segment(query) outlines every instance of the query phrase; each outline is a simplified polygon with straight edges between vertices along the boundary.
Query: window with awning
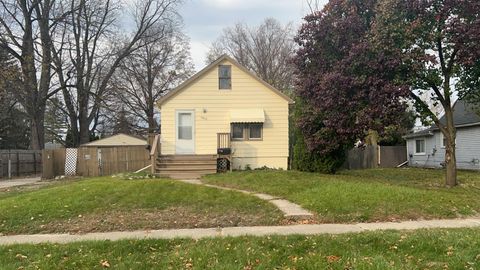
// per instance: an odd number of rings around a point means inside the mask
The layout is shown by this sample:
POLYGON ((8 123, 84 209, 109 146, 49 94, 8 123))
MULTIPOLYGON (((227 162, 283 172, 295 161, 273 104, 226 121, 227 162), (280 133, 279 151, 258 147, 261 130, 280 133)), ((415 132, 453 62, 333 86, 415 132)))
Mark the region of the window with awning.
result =
POLYGON ((265 114, 263 109, 235 109, 230 111, 230 122, 233 123, 264 123, 265 121, 265 114))
POLYGON ((265 121, 265 115, 263 109, 239 109, 237 110, 232 110, 230 115, 231 129, 231 134, 232 140, 240 141, 245 140, 263 140, 263 124, 265 121))

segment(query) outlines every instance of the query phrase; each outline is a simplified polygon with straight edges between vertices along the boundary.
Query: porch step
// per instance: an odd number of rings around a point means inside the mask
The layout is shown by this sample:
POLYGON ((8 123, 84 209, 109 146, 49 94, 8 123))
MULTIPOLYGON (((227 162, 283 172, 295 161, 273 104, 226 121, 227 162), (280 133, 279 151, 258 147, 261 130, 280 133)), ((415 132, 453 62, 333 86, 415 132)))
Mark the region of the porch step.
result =
POLYGON ((167 173, 169 174, 163 173, 157 173, 156 175, 160 177, 166 177, 174 179, 180 179, 184 180, 193 179, 198 179, 202 177, 203 175, 207 175, 206 174, 202 174, 189 172, 182 172, 180 173, 167 173))
POLYGON ((188 170, 186 171, 193 170, 216 170, 218 164, 214 163, 206 163, 208 164, 202 163, 185 164, 181 164, 169 163, 170 164, 164 163, 157 163, 157 168, 160 170, 180 170, 178 171, 184 170, 188 170))
POLYGON ((165 167, 163 168, 158 168, 157 172, 162 173, 181 172, 192 172, 205 173, 203 172, 210 173, 214 173, 217 171, 216 167, 200 167, 202 168, 194 167, 187 167, 179 168, 165 167))
POLYGON ((216 160, 217 156, 218 155, 162 155, 157 159, 164 160, 171 160, 184 161, 203 160, 216 160))
POLYGON ((207 174, 211 174, 216 173, 217 169, 217 155, 162 155, 157 158, 156 165, 157 170, 156 171, 157 175, 164 177, 176 178, 181 179, 195 179, 207 174))
POLYGON ((216 165, 217 161, 216 159, 208 160, 168 160, 170 159, 165 160, 161 159, 157 159, 157 165, 170 165, 174 166, 191 165, 199 164, 200 165, 216 165))

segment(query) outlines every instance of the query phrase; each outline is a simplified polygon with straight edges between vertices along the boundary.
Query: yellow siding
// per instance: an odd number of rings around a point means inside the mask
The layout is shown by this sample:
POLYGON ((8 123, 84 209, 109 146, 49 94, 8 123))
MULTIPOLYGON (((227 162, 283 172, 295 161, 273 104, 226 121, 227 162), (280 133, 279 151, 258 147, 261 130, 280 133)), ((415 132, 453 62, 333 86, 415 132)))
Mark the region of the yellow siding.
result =
MULTIPOLYGON (((175 110, 195 110, 195 154, 216 154, 217 142, 217 133, 230 132, 230 109, 263 109, 265 113, 265 120, 263 128, 263 141, 232 141, 233 158, 233 168, 243 168, 248 164, 253 168, 264 166, 287 169, 288 151, 288 101, 276 94, 254 78, 232 64, 232 90, 218 90, 218 71, 216 67, 212 69, 187 87, 161 105, 161 114, 162 154, 175 154, 175 110)), ((230 64, 226 61, 221 64, 230 64)))

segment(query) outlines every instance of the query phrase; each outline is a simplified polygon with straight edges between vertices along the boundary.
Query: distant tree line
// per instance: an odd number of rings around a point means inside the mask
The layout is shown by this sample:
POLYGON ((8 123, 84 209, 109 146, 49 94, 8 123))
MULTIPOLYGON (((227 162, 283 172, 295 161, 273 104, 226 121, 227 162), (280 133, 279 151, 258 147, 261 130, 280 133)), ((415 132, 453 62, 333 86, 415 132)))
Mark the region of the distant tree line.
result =
MULTIPOLYGON (((2 55, 1 62, 8 62, 14 72, 2 73, 9 85, 2 86, 1 101, 4 108, 10 108, 7 114, 19 109, 22 121, 15 121, 6 114, 1 116, 28 127, 28 132, 24 133, 29 139, 29 148, 42 150, 45 141, 58 140, 63 144, 73 146, 88 142, 98 134, 112 133, 116 128, 126 132, 146 133, 158 127, 158 118, 152 110, 155 100, 192 72, 187 38, 182 33, 182 20, 177 10, 182 2, 178 0, 138 0, 125 2, 118 0, 0 0, 0 47, 2 55), (136 125, 125 129, 125 119, 136 125), (144 59, 149 61, 148 66, 143 63, 144 59), (126 83, 126 77, 133 80, 126 83), (149 78, 144 82, 144 74, 149 78)), ((1 140, 12 142, 8 137, 11 132, 1 130, 1 140)), ((25 147, 25 143, 19 142, 16 147, 25 147)))

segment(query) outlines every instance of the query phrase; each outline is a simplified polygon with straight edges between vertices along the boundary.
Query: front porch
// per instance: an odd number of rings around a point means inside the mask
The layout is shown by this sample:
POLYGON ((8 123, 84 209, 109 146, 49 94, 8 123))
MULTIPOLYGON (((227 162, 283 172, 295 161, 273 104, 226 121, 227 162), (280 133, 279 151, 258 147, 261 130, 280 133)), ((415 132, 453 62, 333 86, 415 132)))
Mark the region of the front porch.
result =
POLYGON ((162 154, 161 147, 161 134, 157 134, 153 140, 150 153, 151 165, 151 172, 156 175, 178 179, 197 179, 204 175, 216 173, 220 171, 225 171, 231 168, 231 158, 232 154, 231 145, 231 137, 230 133, 217 133, 217 153, 207 154, 180 154, 168 155, 162 154))

